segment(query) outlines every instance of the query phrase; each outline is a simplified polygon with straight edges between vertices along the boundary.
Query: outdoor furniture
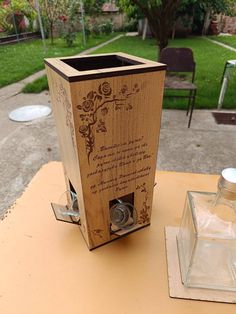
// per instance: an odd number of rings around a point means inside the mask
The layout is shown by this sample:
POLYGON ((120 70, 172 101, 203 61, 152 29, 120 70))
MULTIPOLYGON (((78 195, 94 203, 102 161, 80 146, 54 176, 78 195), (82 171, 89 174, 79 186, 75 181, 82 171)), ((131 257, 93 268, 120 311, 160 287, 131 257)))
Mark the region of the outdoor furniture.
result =
POLYGON ((192 118, 193 110, 195 105, 195 101, 197 88, 194 83, 195 73, 195 63, 192 50, 188 48, 164 48, 161 52, 160 58, 160 62, 167 64, 167 76, 165 82, 165 91, 172 90, 180 92, 181 93, 170 95, 165 95, 165 97, 182 98, 188 98, 188 104, 186 116, 190 112, 188 124, 188 128, 190 127, 192 118), (183 93, 182 91, 187 92, 187 94, 183 93))
POLYGON ((222 76, 221 85, 222 83, 221 88, 219 99, 218 102, 218 108, 216 109, 220 110, 221 109, 223 104, 224 98, 228 83, 229 80, 231 75, 232 75, 232 71, 236 66, 236 60, 227 60, 225 64, 224 71, 222 76))

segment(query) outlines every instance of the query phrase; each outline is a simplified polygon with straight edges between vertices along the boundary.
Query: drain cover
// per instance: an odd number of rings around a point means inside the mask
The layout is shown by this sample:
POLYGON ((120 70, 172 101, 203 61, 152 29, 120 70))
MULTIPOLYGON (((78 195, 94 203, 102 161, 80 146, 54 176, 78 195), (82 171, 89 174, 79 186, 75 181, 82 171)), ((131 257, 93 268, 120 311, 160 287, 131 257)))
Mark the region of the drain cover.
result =
POLYGON ((236 125, 236 112, 232 113, 228 112, 212 112, 213 117, 214 117, 217 124, 221 124, 236 125))
POLYGON ((8 115, 11 120, 19 122, 25 122, 30 121, 49 115, 51 112, 51 108, 47 106, 39 105, 32 105, 30 106, 24 106, 16 109, 10 112, 9 115, 8 115))

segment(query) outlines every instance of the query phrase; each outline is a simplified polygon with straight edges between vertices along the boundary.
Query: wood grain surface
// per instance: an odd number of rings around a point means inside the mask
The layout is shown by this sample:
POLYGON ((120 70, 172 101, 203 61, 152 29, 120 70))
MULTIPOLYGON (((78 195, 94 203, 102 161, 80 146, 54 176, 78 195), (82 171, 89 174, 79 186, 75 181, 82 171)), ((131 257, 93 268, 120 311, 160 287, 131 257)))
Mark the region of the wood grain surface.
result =
MULTIPOLYGON (((137 224, 132 228, 121 233, 123 235, 150 224, 154 181, 160 126, 165 72, 160 64, 124 54, 118 54, 119 58, 127 60, 128 56, 134 62, 142 63, 142 68, 152 68, 151 72, 143 73, 136 73, 119 76, 73 82, 69 82, 52 67, 46 65, 50 91, 59 139, 66 180, 68 190, 71 183, 78 196, 81 219, 81 230, 90 249, 97 247, 120 236, 121 234, 111 232, 110 213, 110 202, 127 195, 134 194, 134 206, 137 212, 137 224)), ((115 68, 117 72, 126 70, 129 66, 115 68)), ((64 64, 59 70, 67 74, 64 64)), ((51 60, 52 64, 59 67, 56 60, 51 60)), ((90 70, 90 75, 102 70, 90 70)), ((139 63, 131 67, 140 67, 139 63)))

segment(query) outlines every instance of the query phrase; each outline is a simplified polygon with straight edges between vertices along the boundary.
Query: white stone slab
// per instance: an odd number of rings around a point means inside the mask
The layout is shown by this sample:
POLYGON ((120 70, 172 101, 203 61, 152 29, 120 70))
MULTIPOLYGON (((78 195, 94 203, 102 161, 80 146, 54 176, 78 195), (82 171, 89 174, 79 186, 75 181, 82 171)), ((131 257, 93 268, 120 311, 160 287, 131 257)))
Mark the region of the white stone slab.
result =
POLYGON ((9 113, 9 118, 14 121, 21 122, 26 122, 41 118, 47 116, 51 113, 51 108, 47 106, 41 105, 32 105, 30 106, 25 106, 18 108, 14 110, 9 113))

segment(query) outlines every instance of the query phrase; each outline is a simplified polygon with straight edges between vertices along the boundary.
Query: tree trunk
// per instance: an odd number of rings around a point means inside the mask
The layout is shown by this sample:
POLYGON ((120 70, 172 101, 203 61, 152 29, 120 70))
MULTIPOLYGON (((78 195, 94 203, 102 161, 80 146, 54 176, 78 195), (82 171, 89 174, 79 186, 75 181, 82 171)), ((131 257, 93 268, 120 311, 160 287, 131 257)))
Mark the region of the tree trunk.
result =
POLYGON ((205 15, 204 20, 204 22, 202 32, 202 36, 205 36, 207 33, 210 23, 211 12, 211 8, 208 8, 205 15))
POLYGON ((171 37, 173 41, 175 39, 176 27, 176 23, 175 21, 172 29, 172 34, 171 37))
POLYGON ((159 50, 158 53, 157 60, 160 60, 160 56, 162 49, 165 49, 163 48, 167 47, 168 43, 168 35, 164 35, 159 37, 159 42, 158 46, 159 50))
POLYGON ((145 40, 146 38, 148 23, 147 17, 146 19, 145 17, 144 24, 142 38, 142 40, 145 40))
POLYGON ((160 55, 160 51, 168 45, 168 39, 171 33, 172 28, 174 21, 175 12, 181 0, 164 0, 159 4, 151 4, 151 1, 146 1, 146 2, 138 0, 131 0, 133 4, 137 5, 140 9, 146 18, 148 19, 149 25, 153 34, 157 40, 157 43, 159 47, 159 53, 158 60, 160 55))
POLYGON ((53 34, 53 23, 51 20, 50 25, 50 31, 51 43, 53 46, 53 39, 54 41, 53 34))

